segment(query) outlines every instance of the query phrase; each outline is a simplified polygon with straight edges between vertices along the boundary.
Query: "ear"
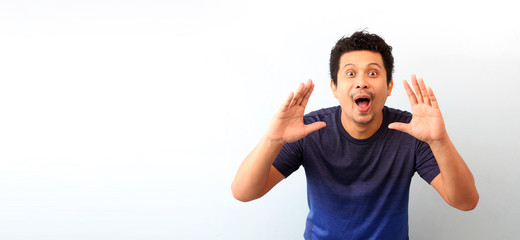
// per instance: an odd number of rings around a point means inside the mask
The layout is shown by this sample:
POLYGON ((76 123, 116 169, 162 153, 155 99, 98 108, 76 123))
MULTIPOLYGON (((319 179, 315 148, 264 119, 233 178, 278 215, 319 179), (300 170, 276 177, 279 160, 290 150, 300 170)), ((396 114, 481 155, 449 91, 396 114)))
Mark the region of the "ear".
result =
POLYGON ((334 98, 337 98, 336 92, 336 88, 337 89, 335 84, 334 83, 333 79, 331 79, 330 86, 334 96, 334 98))
POLYGON ((393 87, 393 80, 392 78, 388 84, 387 89, 387 96, 391 96, 391 94, 393 87))

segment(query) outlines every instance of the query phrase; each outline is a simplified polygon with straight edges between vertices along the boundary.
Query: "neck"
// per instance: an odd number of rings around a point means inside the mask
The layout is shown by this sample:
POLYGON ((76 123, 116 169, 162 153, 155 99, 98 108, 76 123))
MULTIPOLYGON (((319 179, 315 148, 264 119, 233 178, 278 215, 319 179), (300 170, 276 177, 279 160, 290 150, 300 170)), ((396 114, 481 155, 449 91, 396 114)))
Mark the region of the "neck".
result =
POLYGON ((383 113, 381 110, 381 113, 375 116, 373 120, 366 124, 353 121, 343 114, 341 114, 341 122, 344 128, 353 138, 358 139, 366 139, 372 136, 378 131, 382 124, 383 120, 383 113))

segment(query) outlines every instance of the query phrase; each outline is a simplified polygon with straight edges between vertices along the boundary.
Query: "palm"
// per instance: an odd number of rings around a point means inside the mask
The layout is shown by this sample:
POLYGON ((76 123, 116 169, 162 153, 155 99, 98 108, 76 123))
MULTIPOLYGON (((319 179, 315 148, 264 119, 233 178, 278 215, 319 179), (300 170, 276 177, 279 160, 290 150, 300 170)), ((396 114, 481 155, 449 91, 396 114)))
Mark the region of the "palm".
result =
POLYGON ((444 122, 436 99, 431 88, 426 89, 424 82, 422 79, 418 82, 414 74, 412 77, 412 82, 415 92, 415 94, 405 80, 404 84, 412 109, 412 118, 409 124, 399 123, 393 123, 388 127, 405 132, 422 141, 430 143, 441 139, 446 136, 446 132, 444 122))
POLYGON ((326 125, 322 122, 318 122, 308 125, 304 125, 303 119, 305 108, 315 85, 309 80, 307 84, 301 84, 297 91, 293 94, 292 92, 290 95, 276 114, 271 122, 268 132, 268 136, 275 141, 292 142, 296 141, 304 137, 310 133, 319 129, 326 125))
POLYGON ((422 141, 427 142, 434 141, 439 139, 443 137, 443 132, 445 128, 443 119, 440 111, 438 108, 434 108, 425 104, 417 104, 414 106, 412 106, 412 112, 413 116, 410 123, 411 129, 411 135, 422 141))

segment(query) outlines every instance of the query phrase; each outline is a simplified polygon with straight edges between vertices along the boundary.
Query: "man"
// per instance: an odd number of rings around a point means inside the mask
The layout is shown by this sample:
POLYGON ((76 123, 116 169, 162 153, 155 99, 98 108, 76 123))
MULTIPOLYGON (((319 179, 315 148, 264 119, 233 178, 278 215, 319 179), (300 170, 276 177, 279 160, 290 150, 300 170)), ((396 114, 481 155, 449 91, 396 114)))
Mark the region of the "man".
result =
POLYGON ((235 198, 241 201, 250 201, 261 197, 302 165, 306 171, 309 212, 304 235, 305 239, 408 239, 408 210, 409 188, 413 174, 417 171, 422 178, 433 186, 448 204, 461 210, 471 210, 476 207, 479 197, 472 174, 450 140, 435 96, 431 88, 426 88, 423 80, 413 75, 411 79, 412 87, 404 80, 404 86, 412 108, 412 114, 388 107, 384 105, 393 88, 393 58, 390 48, 380 36, 362 31, 341 39, 332 50, 330 60, 331 80, 330 87, 340 106, 323 109, 304 115, 305 108, 314 87, 312 80, 299 86, 295 93, 291 93, 272 120, 266 133, 258 144, 242 163, 232 184, 232 191, 235 198))

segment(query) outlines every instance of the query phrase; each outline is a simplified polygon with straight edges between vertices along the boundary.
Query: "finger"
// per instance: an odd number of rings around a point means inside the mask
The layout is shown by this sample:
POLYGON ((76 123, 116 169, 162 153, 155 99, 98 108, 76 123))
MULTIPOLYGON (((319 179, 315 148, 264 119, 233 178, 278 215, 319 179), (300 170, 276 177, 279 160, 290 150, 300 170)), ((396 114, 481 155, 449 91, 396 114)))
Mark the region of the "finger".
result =
POLYGON ((435 96, 431 87, 428 87, 428 91, 429 97, 430 98, 432 107, 437 108, 435 109, 439 109, 438 101, 437 100, 435 96))
POLYGON ((416 96, 412 90, 410 86, 406 80, 404 80, 403 83, 404 87, 410 103, 412 106, 418 103, 416 96))
POLYGON ((304 101, 313 85, 311 80, 309 79, 305 85, 305 86, 302 92, 302 98, 299 99, 299 102, 297 102, 297 105, 302 105, 303 100, 304 101))
POLYGON ((401 131, 407 133, 411 135, 411 126, 409 124, 397 122, 393 122, 395 123, 390 123, 388 127, 390 129, 401 131))
POLYGON ((294 95, 290 104, 289 107, 291 107, 295 105, 300 102, 299 98, 301 98, 301 95, 304 88, 304 84, 302 83, 300 83, 299 87, 297 89, 294 93, 294 95))
POLYGON ((282 105, 281 110, 284 111, 289 108, 290 105, 292 101, 294 93, 292 92, 291 91, 289 95, 282 105))
POLYGON ((305 125, 305 135, 307 135, 322 128, 326 126, 326 123, 321 121, 319 122, 315 122, 311 124, 305 125))
POLYGON ((306 106, 313 91, 315 85, 314 84, 311 80, 309 80, 310 84, 310 88, 309 90, 304 97, 304 98, 300 105, 304 107, 306 107, 306 106))
POLYGON ((421 91, 421 95, 423 96, 424 103, 429 104, 427 105, 431 106, 431 102, 429 96, 428 91, 426 87, 423 79, 421 78, 419 78, 419 86, 421 91))
POLYGON ((419 85, 417 81, 416 75, 414 74, 413 73, 411 80, 413 88, 417 97, 418 103, 422 103, 424 102, 423 97, 421 93, 419 85))

